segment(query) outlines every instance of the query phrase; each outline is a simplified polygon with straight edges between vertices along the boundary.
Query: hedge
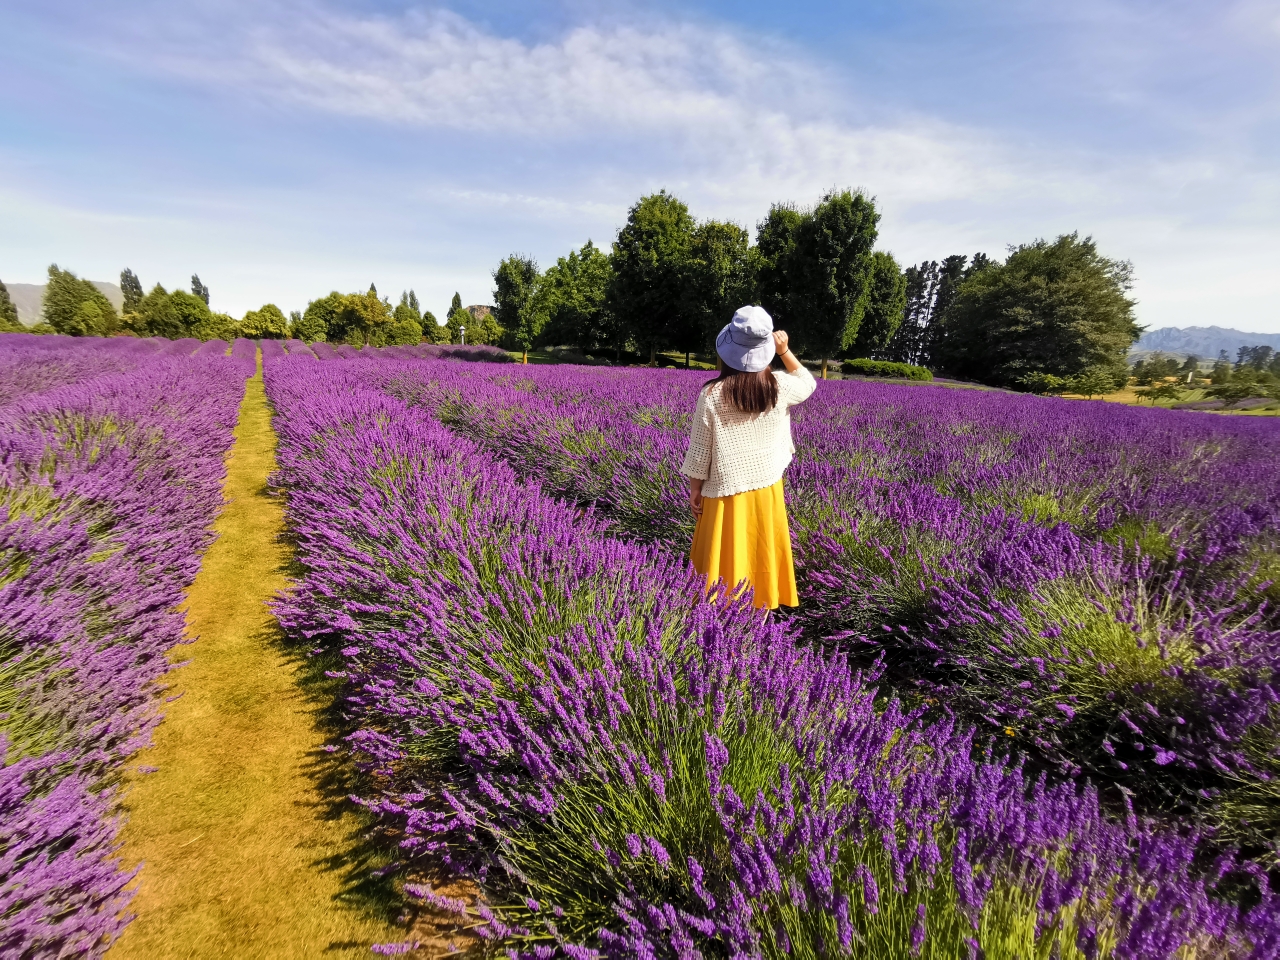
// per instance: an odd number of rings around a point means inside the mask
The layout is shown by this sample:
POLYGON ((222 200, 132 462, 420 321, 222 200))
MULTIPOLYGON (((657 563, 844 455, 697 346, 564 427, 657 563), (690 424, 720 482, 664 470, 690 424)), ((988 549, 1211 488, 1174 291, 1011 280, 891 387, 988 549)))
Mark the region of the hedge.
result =
POLYGON ((862 358, 844 361, 843 372, 852 375, 893 378, 917 381, 930 381, 934 378, 930 371, 922 367, 898 362, 880 361, 862 358))

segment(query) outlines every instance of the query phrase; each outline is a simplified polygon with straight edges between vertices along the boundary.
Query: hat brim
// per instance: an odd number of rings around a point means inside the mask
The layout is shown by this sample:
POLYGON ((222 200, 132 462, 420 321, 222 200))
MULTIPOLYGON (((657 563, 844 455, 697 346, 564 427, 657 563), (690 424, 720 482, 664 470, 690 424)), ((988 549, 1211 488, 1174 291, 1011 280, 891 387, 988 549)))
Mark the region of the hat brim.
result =
POLYGON ((755 345, 745 346, 735 341, 731 334, 731 325, 726 325, 717 337, 716 344, 717 353, 722 361, 733 369, 745 372, 760 372, 768 367, 776 355, 776 345, 772 336, 766 337, 762 342, 755 345))

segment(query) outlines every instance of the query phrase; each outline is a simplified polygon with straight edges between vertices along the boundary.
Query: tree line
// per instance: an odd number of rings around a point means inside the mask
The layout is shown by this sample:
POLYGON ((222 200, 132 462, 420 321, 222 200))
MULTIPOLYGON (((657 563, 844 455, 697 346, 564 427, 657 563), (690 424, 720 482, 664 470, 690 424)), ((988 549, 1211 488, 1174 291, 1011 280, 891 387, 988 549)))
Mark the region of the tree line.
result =
POLYGON ((544 271, 528 256, 512 253, 494 271, 497 332, 493 342, 524 351, 546 345, 567 345, 587 352, 630 351, 653 363, 659 351, 710 353, 715 335, 739 305, 762 304, 790 334, 794 351, 812 361, 865 358, 910 364, 955 377, 1020 389, 1037 389, 1043 379, 1087 376, 1122 382, 1127 375, 1126 353, 1141 332, 1133 317, 1130 264, 1101 256, 1093 240, 1073 234, 1014 247, 1002 263, 984 254, 954 256, 901 269, 893 254, 875 248, 880 216, 873 199, 854 191, 830 191, 810 208, 776 203, 757 225, 754 245, 747 230, 735 223, 695 219, 679 199, 663 191, 638 200, 608 253, 588 242, 544 271))
POLYGON ((193 275, 191 293, 155 286, 148 294, 130 269, 120 275, 125 302, 120 315, 93 285, 51 265, 42 327, 57 333, 211 338, 282 337, 377 346, 426 340, 493 344, 524 352, 540 347, 565 346, 592 355, 654 363, 662 352, 711 355, 714 337, 739 306, 762 304, 789 333, 796 353, 826 368, 829 360, 860 358, 907 363, 961 379, 1039 392, 1066 380, 1123 383, 1128 375, 1126 352, 1141 332, 1133 317, 1131 265, 1102 256, 1092 239, 1071 234, 1011 248, 1003 262, 983 254, 954 256, 902 268, 890 252, 876 249, 880 214, 873 198, 853 190, 830 190, 810 207, 775 203, 751 233, 738 223, 694 217, 685 203, 663 189, 637 200, 607 251, 588 241, 543 270, 532 257, 514 252, 495 267, 492 310, 463 307, 456 293, 443 326, 406 290, 395 306, 371 287, 365 293, 329 293, 288 316, 269 303, 238 320, 210 310, 208 288, 193 275))

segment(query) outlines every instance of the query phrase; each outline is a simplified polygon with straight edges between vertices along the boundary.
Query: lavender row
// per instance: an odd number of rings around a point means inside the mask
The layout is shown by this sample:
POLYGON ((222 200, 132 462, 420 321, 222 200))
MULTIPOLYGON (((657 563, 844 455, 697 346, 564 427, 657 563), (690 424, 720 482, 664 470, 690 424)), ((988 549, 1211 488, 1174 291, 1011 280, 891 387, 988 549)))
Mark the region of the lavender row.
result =
MULTIPOLYGON (((0 885, 0 957, 100 956, 128 922, 129 873, 118 864, 117 809, 121 772, 157 722, 160 685, 169 667, 165 652, 183 640, 183 618, 176 608, 212 536, 208 529, 220 503, 225 460, 249 363, 223 358, 177 359, 150 350, 127 372, 102 375, 12 402, 0 411, 0 488, 4 489, 5 522, 0 525, 0 885)), ((107 345, 83 348, 118 355, 107 345)))
POLYGON ((158 342, 128 338, 104 339, 18 334, 0 334, 0 404, 106 374, 128 370, 159 349, 158 342))
MULTIPOLYGON (((798 617, 809 636, 836 640, 888 658, 895 683, 956 704, 1009 742, 1059 769, 1135 792, 1150 807, 1212 818, 1234 837, 1270 848, 1280 824, 1277 751, 1278 649, 1274 577, 1280 483, 1280 434, 1271 423, 1205 421, 1191 415, 935 388, 828 382, 796 415, 797 462, 788 478, 804 600, 798 617)), ((684 550, 692 530, 678 466, 686 443, 687 415, 703 377, 676 372, 525 368, 518 371, 426 364, 368 369, 394 394, 426 407, 563 496, 598 506, 627 533, 684 550)))
POLYGON ((845 952, 857 956, 1168 956, 1180 950, 1260 957, 1276 953, 1276 905, 1261 872, 1223 856, 1207 874, 1195 868, 1196 835, 1161 833, 1134 816, 1119 824, 1103 816, 1093 790, 1028 780, 1019 767, 981 755, 970 730, 876 698, 876 675, 853 672, 845 659, 798 646, 794 629, 723 597, 709 604, 685 562, 666 551, 614 538, 603 523, 519 480, 510 466, 370 384, 403 368, 396 360, 334 366, 291 357, 267 366, 268 391, 277 412, 280 475, 305 577, 278 612, 289 631, 316 644, 315 655, 340 658, 353 732, 347 742, 369 777, 362 801, 400 842, 407 892, 438 909, 479 914, 485 935, 525 956, 751 956, 845 952), (440 862, 479 883, 484 899, 473 905, 447 900, 413 879, 440 862), (1243 912, 1217 890, 1253 888, 1253 906, 1243 912))

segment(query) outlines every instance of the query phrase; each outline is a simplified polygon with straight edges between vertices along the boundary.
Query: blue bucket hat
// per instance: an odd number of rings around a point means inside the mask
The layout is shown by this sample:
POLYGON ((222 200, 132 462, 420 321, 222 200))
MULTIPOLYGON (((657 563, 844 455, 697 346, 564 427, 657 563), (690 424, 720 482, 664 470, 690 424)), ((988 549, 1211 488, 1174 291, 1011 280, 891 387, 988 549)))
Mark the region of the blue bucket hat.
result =
POLYGON ((730 323, 723 328, 717 337, 716 344, 717 353, 726 365, 736 370, 747 372, 758 372, 768 368, 776 353, 776 347, 773 337, 773 322, 769 313, 760 306, 744 306, 737 310, 730 323))

